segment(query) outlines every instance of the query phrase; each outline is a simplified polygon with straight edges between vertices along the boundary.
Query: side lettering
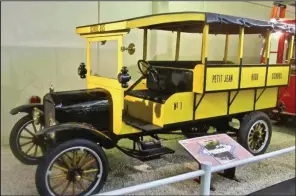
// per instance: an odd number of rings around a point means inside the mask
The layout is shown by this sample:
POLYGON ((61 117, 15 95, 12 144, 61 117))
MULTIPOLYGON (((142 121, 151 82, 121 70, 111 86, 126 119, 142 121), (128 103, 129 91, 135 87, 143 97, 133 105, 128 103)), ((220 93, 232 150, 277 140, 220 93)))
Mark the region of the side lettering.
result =
POLYGON ((251 79, 252 81, 257 80, 258 80, 259 76, 258 77, 258 73, 253 74, 251 75, 251 79))
POLYGON ((272 73, 272 79, 282 79, 282 73, 272 73))
POLYGON ((229 82, 233 82, 233 75, 231 74, 227 74, 225 75, 213 75, 212 78, 212 83, 216 83, 229 82))
POLYGON ((180 109, 181 111, 182 109, 182 102, 175 102, 174 105, 174 110, 180 109))
POLYGON ((96 26, 91 26, 90 28, 90 32, 104 32, 105 30, 105 25, 100 25, 98 28, 98 25, 94 25, 96 26))

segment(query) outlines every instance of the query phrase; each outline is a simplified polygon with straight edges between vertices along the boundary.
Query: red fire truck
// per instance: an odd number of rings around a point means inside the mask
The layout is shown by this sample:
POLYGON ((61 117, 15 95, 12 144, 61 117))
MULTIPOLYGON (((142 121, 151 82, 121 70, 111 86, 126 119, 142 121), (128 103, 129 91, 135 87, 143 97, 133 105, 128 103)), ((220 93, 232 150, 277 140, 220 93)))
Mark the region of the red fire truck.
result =
MULTIPOLYGON (((296 77, 295 54, 295 46, 293 52, 293 57, 290 62, 292 66, 289 79, 289 85, 286 87, 281 87, 279 90, 279 96, 277 108, 272 111, 270 115, 273 120, 284 122, 291 118, 296 118, 296 108, 295 87, 296 89, 295 83, 296 77)), ((271 52, 270 57, 271 57, 270 61, 275 61, 270 63, 276 63, 280 64, 283 63, 287 63, 287 54, 288 48, 287 39, 289 39, 286 34, 282 33, 282 34, 273 35, 272 40, 272 44, 270 52, 271 52)), ((271 14, 271 20, 276 20, 281 21, 287 24, 296 25, 296 19, 285 19, 286 6, 288 5, 283 2, 275 2, 271 14)), ((264 59, 264 55, 262 55, 264 52, 264 51, 261 52, 261 61, 265 60, 264 59)), ((295 45, 295 38, 294 40, 294 47, 295 45)), ((295 7, 295 4, 291 5, 295 7)))

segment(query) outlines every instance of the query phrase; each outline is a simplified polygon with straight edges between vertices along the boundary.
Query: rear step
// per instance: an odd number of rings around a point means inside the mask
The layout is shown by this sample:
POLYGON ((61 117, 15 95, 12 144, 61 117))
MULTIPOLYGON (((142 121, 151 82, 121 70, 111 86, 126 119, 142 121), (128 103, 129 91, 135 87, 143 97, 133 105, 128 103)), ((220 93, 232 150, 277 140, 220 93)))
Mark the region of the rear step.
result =
POLYGON ((147 161, 160 158, 162 155, 169 154, 173 154, 175 151, 166 147, 163 147, 159 148, 151 149, 144 151, 138 151, 137 153, 133 153, 137 156, 137 158, 142 161, 147 161))
POLYGON ((138 143, 139 151, 138 151, 143 157, 142 156, 141 160, 149 160, 157 158, 160 158, 161 155, 168 154, 176 152, 175 151, 166 147, 163 147, 160 142, 159 140, 155 140, 155 139, 151 141, 140 141, 136 142, 138 143))
POLYGON ((119 150, 123 151, 126 154, 133 157, 138 159, 142 161, 146 161, 159 158, 163 155, 168 154, 174 153, 175 151, 166 147, 162 146, 159 140, 155 140, 149 141, 136 141, 135 144, 137 144, 138 148, 138 150, 135 150, 135 145, 133 150, 131 149, 122 148, 117 146, 119 150))

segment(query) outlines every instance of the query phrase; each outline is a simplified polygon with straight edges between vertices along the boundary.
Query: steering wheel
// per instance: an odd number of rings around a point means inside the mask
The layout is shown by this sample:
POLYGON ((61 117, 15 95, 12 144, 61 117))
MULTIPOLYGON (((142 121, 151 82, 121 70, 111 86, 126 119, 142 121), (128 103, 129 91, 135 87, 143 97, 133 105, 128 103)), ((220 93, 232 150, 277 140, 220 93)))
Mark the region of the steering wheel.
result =
POLYGON ((158 84, 159 80, 158 73, 147 61, 143 60, 139 60, 138 63, 138 67, 141 73, 144 77, 145 78, 146 78, 150 75, 151 75, 154 81, 158 84))

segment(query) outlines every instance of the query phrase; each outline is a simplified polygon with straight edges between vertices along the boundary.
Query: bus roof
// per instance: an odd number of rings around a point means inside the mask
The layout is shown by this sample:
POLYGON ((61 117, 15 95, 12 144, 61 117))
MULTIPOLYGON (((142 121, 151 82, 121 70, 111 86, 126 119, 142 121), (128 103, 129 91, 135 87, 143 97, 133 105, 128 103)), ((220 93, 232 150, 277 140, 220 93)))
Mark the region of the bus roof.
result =
POLYGON ((177 31, 191 33, 202 33, 204 23, 205 24, 209 24, 210 28, 209 29, 209 34, 239 34, 239 29, 241 26, 245 27, 245 34, 259 34, 264 33, 267 29, 274 30, 279 30, 285 32, 291 33, 295 33, 295 25, 287 24, 277 21, 267 21, 227 15, 214 13, 198 12, 175 12, 173 13, 164 13, 160 14, 143 16, 124 20, 95 24, 84 26, 80 26, 76 28, 76 33, 81 35, 96 34, 105 34, 112 33, 127 32, 131 29, 139 28, 140 29, 145 29, 171 31, 177 31))

